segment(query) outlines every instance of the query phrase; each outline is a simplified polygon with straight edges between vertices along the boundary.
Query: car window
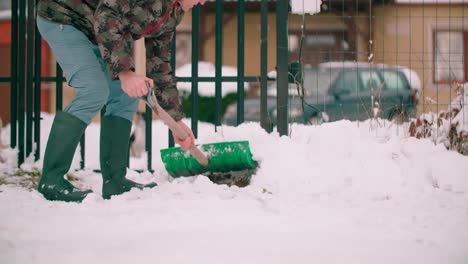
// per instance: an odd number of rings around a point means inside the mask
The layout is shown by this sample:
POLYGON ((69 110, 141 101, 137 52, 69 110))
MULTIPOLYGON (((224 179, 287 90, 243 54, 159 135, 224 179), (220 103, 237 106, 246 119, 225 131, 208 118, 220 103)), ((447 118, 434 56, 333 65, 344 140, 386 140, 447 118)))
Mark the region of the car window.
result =
MULTIPOLYGON (((313 68, 309 68, 304 70, 304 88, 305 96, 314 97, 320 97, 326 95, 327 92, 330 86, 335 80, 339 74, 340 70, 336 69, 324 68, 320 69, 315 67, 313 68)), ((275 82, 268 86, 267 92, 269 96, 277 96, 277 90, 276 82, 275 82)), ((298 96, 297 85, 294 83, 289 83, 289 96, 298 96)))
POLYGON ((366 70, 361 70, 360 72, 361 82, 362 80, 362 85, 360 85, 360 91, 369 91, 373 89, 380 89, 382 86, 382 82, 377 72, 376 71, 366 70))
POLYGON ((407 83, 404 78, 403 75, 395 71, 385 70, 387 71, 382 71, 382 77, 383 77, 386 89, 393 90, 397 90, 406 89, 407 87, 407 83))
POLYGON ((331 94, 351 94, 357 91, 358 89, 358 72, 353 70, 349 71, 343 71, 338 77, 333 84, 329 92, 331 94))
POLYGON ((305 74, 304 83, 306 96, 324 96, 330 87, 333 82, 335 81, 338 76, 340 71, 336 69, 332 69, 328 68, 320 69, 314 68, 316 69, 305 71, 304 76, 305 74))

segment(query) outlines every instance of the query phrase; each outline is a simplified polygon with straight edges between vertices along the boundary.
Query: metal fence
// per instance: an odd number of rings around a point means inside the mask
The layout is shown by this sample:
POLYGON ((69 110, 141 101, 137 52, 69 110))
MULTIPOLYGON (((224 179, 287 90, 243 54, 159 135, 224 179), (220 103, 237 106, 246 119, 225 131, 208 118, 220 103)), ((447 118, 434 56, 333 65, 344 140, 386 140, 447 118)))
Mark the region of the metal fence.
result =
MULTIPOLYGON (((466 101, 468 85, 463 85, 468 82, 468 0, 426 0, 360 1, 329 0, 321 2, 316 14, 309 16, 296 15, 289 18, 290 61, 299 60, 304 68, 302 77, 304 90, 297 93, 302 105, 299 123, 316 123, 346 119, 358 121, 372 119, 382 123, 387 121, 401 125, 405 132, 410 136, 431 138, 435 143, 442 143, 463 153, 467 153, 468 132, 466 129, 468 121, 466 101), (465 151, 460 149, 461 141, 465 146, 465 151)), ((291 99, 289 113, 291 118, 296 118, 293 113, 295 105, 291 99)))
MULTIPOLYGON (((11 92, 10 127, 10 147, 18 149, 18 165, 22 164, 33 151, 37 161, 40 157, 40 151, 41 95, 41 85, 47 82, 55 83, 56 97, 56 110, 60 111, 63 107, 63 84, 65 80, 60 65, 56 65, 56 76, 43 76, 41 69, 41 37, 35 26, 35 10, 36 0, 11 0, 11 76, 0 76, 0 82, 9 83, 11 92)), ((243 123, 244 82, 259 82, 264 98, 268 79, 266 63, 268 59, 267 51, 268 45, 267 37, 268 5, 272 5, 266 0, 257 1, 260 3, 261 51, 257 59, 261 61, 260 75, 256 76, 248 76, 244 75, 245 57, 245 0, 239 0, 237 4, 238 29, 237 36, 237 64, 238 76, 223 76, 221 71, 223 63, 223 0, 216 0, 215 5, 215 62, 216 72, 215 77, 199 77, 198 71, 199 51, 199 42, 200 6, 196 6, 191 10, 192 20, 191 56, 192 66, 192 77, 177 77, 177 81, 192 82, 191 94, 198 94, 199 83, 208 82, 214 82, 216 86, 214 112, 215 110, 215 125, 221 125, 222 82, 236 82, 238 87, 237 96, 237 102, 240 106, 237 112, 237 124, 243 123)), ((275 14, 283 19, 277 21, 278 63, 282 66, 278 66, 278 82, 283 83, 287 80, 287 60, 287 27, 288 1, 284 0, 276 3, 275 14)), ((198 136, 198 96, 192 96, 191 125, 194 135, 198 136)), ((151 170, 152 164, 151 136, 147 136, 145 140, 146 150, 148 154, 148 169, 151 170)), ((151 135, 152 110, 146 106, 146 135, 151 135)), ((81 158, 81 168, 85 168, 85 136, 80 140, 81 158)), ((172 57, 172 66, 175 67, 176 45, 176 37, 174 37, 172 57)), ((169 146, 173 146, 173 140, 170 136, 169 146)), ((280 110, 286 116, 286 107, 280 110)), ((265 104, 261 110, 266 111, 265 104)), ((283 133, 288 133, 285 129, 283 133)))
MULTIPOLYGON (((223 116, 222 85, 226 82, 237 83, 237 95, 231 115, 231 125, 237 125, 246 121, 257 121, 268 131, 274 125, 281 135, 287 135, 291 122, 314 124, 342 119, 359 120, 383 118, 393 122, 414 120, 423 113, 434 112, 436 120, 444 110, 450 123, 455 114, 453 101, 460 93, 460 84, 468 82, 468 3, 463 0, 426 0, 422 1, 404 0, 351 0, 295 1, 302 5, 302 12, 312 1, 315 6, 313 14, 303 14, 287 0, 270 1, 266 0, 212 0, 211 7, 197 6, 192 10, 191 47, 191 77, 177 77, 177 82, 191 82, 191 94, 197 95, 199 86, 207 82, 215 82, 214 125, 219 126, 228 119, 223 116), (200 77, 197 61, 204 58, 200 56, 200 26, 202 17, 199 12, 205 8, 211 8, 214 15, 214 51, 215 77, 200 77), (225 7, 231 5, 228 16, 237 18, 236 53, 237 76, 223 76, 222 68, 226 60, 223 47, 234 43, 222 43, 228 34, 225 27, 225 7), (258 12, 260 43, 253 43, 249 38, 255 25, 246 23, 248 12, 258 12), (256 74, 246 74, 246 58, 260 61, 256 74), (259 93, 252 95, 245 95, 244 82, 257 83, 259 93), (248 49, 259 44, 259 53, 252 59, 248 49), (269 77, 267 72, 274 69, 276 77, 269 77), (275 58, 271 58, 269 50, 274 49, 275 58), (343 86, 354 87, 348 91, 343 86), (274 41, 267 41, 274 34, 274 41), (247 111, 253 106, 255 111, 247 111), (276 94, 270 96, 272 89, 276 94)), ((35 158, 40 159, 40 121, 41 83, 55 82, 56 96, 56 110, 61 110, 63 105, 63 78, 61 68, 56 65, 56 76, 44 76, 41 72, 41 39, 34 26, 35 0, 12 0, 11 33, 11 76, 0 76, 0 81, 11 85, 11 148, 18 148, 18 161, 20 165, 35 149, 35 158)), ((198 136, 199 108, 199 96, 192 96, 190 114, 194 134, 198 136)), ((146 108, 146 135, 151 135, 152 110, 146 108)), ((148 154, 148 170, 152 168, 151 137, 146 137, 146 150, 148 154)), ((84 137, 81 141, 82 169, 85 165, 84 148, 84 137)), ((174 40, 172 65, 175 69, 176 44, 174 40)), ((462 99, 461 108, 466 104, 462 99)), ((174 145, 170 138, 169 146, 174 145)))

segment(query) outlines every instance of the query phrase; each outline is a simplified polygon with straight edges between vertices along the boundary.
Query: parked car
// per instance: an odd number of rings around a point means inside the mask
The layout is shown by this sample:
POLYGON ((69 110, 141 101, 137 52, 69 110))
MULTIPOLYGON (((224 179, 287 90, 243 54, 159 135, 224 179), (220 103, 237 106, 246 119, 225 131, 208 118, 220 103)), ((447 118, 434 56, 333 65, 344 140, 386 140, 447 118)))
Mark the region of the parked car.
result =
MULTIPOLYGON (((408 73, 406 68, 381 65, 373 65, 366 63, 335 62, 337 63, 324 63, 312 68, 304 69, 304 87, 303 92, 297 84, 289 84, 289 101, 288 110, 290 122, 307 123, 312 124, 335 121, 343 119, 352 120, 365 120, 376 116, 401 122, 415 116, 416 108, 419 92, 417 88, 412 88, 407 77, 408 73)), ((260 122, 260 97, 246 99, 244 105, 245 121, 260 122)), ((276 95, 276 82, 268 87, 267 112, 267 118, 274 126, 276 123, 277 100, 276 95)), ((237 105, 234 103, 228 107, 223 120, 226 125, 236 125, 237 105)))

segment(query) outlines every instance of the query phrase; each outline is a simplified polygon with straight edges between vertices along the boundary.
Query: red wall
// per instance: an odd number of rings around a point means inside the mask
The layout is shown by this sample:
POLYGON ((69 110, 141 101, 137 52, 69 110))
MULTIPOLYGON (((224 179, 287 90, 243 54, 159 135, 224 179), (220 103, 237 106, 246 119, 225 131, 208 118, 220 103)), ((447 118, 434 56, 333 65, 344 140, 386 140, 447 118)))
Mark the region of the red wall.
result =
MULTIPOLYGON (((0 67, 0 77, 10 77, 11 49, 11 21, 0 21, 0 42, 0 56, 1 60, 0 67)), ((3 120, 3 124, 6 125, 10 120, 10 98, 11 96, 10 83, 0 83, 0 116, 3 120)), ((42 57, 41 66, 42 76, 49 76, 50 72, 50 50, 46 42, 42 41, 41 53, 42 57)), ((49 111, 49 93, 44 82, 41 87, 41 111, 49 111)), ((19 65, 25 65, 26 70, 26 63, 19 63, 19 65)))

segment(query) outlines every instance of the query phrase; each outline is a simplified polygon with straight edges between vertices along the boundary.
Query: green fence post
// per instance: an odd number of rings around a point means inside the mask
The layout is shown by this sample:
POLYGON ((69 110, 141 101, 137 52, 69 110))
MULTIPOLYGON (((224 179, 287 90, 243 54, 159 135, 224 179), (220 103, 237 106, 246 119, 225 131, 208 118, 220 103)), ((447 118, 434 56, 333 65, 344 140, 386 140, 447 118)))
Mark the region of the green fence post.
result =
POLYGON ((85 136, 84 133, 80 140, 80 155, 81 159, 80 162, 80 168, 83 170, 85 166, 85 136))
MULTIPOLYGON (((177 38, 177 34, 176 30, 174 30, 173 39, 171 47, 171 68, 175 79, 175 71, 177 66, 176 63, 176 52, 177 42, 176 44, 177 38)), ((174 147, 175 144, 174 139, 174 138, 169 128, 168 130, 168 141, 169 139, 168 146, 170 147, 174 147)))
POLYGON ((216 0, 215 12, 216 12, 215 18, 216 22, 215 29, 215 127, 221 125, 221 116, 220 114, 222 110, 222 63, 223 44, 222 40, 223 34, 223 0, 216 0))
POLYGON ((20 63, 18 69, 19 74, 18 75, 19 86, 18 97, 18 165, 21 165, 24 161, 25 155, 24 151, 25 131, 25 107, 24 103, 25 93, 25 72, 24 68, 25 58, 25 40, 26 13, 25 15, 26 7, 26 0, 19 0, 19 61, 20 63))
POLYGON ((244 100, 245 94, 244 94, 245 60, 245 0, 239 0, 238 3, 238 54, 237 77, 238 75, 237 82, 237 125, 244 122, 244 100))
POLYGON ((27 4, 27 56, 26 60, 27 74, 26 82, 27 80, 26 106, 26 148, 25 155, 28 156, 32 153, 33 133, 33 81, 34 59, 33 55, 34 51, 34 13, 35 5, 34 0, 28 0, 27 4))
POLYGON ((145 104, 145 149, 148 154, 147 161, 147 167, 148 171, 152 171, 152 112, 153 114, 152 108, 145 104))
POLYGON ((12 11, 11 32, 11 65, 10 72, 11 76, 10 85, 11 92, 10 103, 10 147, 14 149, 17 145, 17 134, 18 102, 18 38, 18 0, 11 0, 12 11))
POLYGON ((57 62, 56 67, 56 111, 62 111, 63 105, 63 72, 59 64, 57 62))
POLYGON ((268 120, 267 103, 267 74, 268 52, 267 48, 268 34, 268 0, 262 0, 261 5, 261 49, 260 58, 261 62, 260 69, 261 73, 260 86, 260 107, 261 123, 261 127, 269 133, 271 129, 271 125, 268 120))
POLYGON ((191 128, 196 139, 198 136, 198 113, 199 109, 198 86, 198 70, 199 48, 199 20, 200 12, 198 4, 192 10, 192 39, 191 62, 191 68, 192 66, 191 73, 191 87, 192 103, 191 112, 192 110, 191 117, 192 115, 191 124, 191 128))
POLYGON ((41 60, 42 62, 41 55, 41 37, 35 25, 35 64, 34 93, 34 141, 36 149, 35 152, 35 160, 37 161, 40 157, 40 149, 41 145, 40 138, 41 133, 40 129, 41 115, 40 117, 41 109, 41 60))
POLYGON ((276 6, 276 15, 277 37, 277 129, 280 135, 288 135, 288 30, 288 17, 289 1, 285 0, 278 0, 276 6))

